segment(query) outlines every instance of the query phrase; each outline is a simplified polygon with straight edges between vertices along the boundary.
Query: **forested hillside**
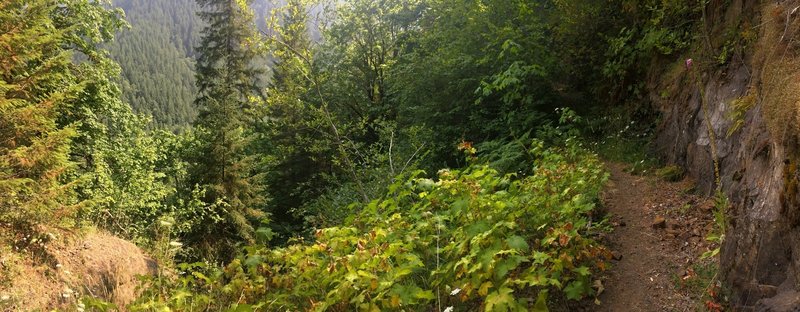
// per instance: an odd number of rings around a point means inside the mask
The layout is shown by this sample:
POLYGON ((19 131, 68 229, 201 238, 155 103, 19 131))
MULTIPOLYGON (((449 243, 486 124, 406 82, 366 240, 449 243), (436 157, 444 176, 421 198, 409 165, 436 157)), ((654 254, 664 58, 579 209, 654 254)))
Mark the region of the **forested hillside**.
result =
POLYGON ((120 0, 113 3, 124 11, 131 29, 121 30, 117 38, 108 48, 113 59, 119 63, 122 70, 120 82, 123 93, 123 99, 133 107, 136 112, 152 116, 154 125, 166 127, 188 125, 196 115, 196 109, 192 103, 196 92, 194 72, 194 49, 199 39, 199 33, 203 26, 202 22, 196 17, 198 7, 193 0, 171 1, 135 1, 120 0))
MULTIPOLYGON (((120 31, 115 41, 109 44, 108 48, 112 57, 122 68, 120 84, 123 91, 123 100, 131 105, 135 111, 152 117, 154 126, 165 128, 185 127, 193 121, 198 112, 193 102, 196 93, 194 68, 195 52, 204 23, 197 15, 199 7, 194 0, 114 0, 113 5, 125 11, 125 20, 130 24, 129 28, 120 31)), ((273 6, 270 1, 261 0, 251 4, 258 17, 261 25, 265 25, 265 18, 271 11, 273 6)))
MULTIPOLYGON (((620 1, 436 0, 251 1, 241 0, 117 0, 112 4, 90 0, 11 0, 0 3, 0 271, 0 310, 263 311, 531 311, 600 309, 609 270, 622 259, 608 233, 626 223, 606 213, 607 162, 631 190, 645 189, 652 173, 664 180, 682 180, 685 172, 675 164, 693 163, 688 174, 703 173, 697 184, 668 194, 685 201, 667 213, 686 223, 686 233, 672 220, 630 220, 638 229, 659 230, 688 241, 678 250, 689 255, 674 286, 692 290, 699 305, 718 312, 728 303, 716 267, 729 225, 727 189, 750 173, 720 171, 730 167, 721 119, 744 126, 756 100, 745 98, 711 111, 705 79, 744 59, 753 40, 751 20, 729 23, 712 41, 706 26, 743 6, 740 2, 633 0, 620 1), (73 250, 84 236, 107 237, 107 233, 135 243, 154 259, 135 258, 142 273, 139 290, 120 299, 109 282, 103 292, 66 276, 59 250, 73 250), (56 298, 34 301, 22 280, 29 273, 49 282, 44 288, 64 290, 56 298), (686 124, 704 130, 679 158, 664 151, 683 151, 682 140, 664 141, 686 124), (696 103, 691 114, 682 110, 681 101, 696 103), (715 195, 709 206, 692 196, 715 195), (688 122, 673 119, 681 111, 688 122)), ((779 194, 791 204, 797 183, 791 159, 782 177, 789 190, 779 194)), ((626 194, 612 204, 648 203, 644 195, 626 194)), ((103 272, 102 281, 117 281, 113 272, 103 272)))

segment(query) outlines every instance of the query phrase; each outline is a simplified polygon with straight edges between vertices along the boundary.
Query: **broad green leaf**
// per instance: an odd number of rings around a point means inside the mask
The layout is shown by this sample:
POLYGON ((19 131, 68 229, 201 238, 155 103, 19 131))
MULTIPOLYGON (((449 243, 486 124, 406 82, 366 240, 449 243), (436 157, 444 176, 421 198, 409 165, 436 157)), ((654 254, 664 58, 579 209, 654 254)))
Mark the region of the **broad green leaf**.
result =
POLYGON ((540 291, 537 297, 537 299, 531 311, 534 312, 549 312, 549 310, 547 306, 547 295, 548 295, 547 291, 540 291))
POLYGON ((519 251, 524 252, 528 250, 529 246, 524 238, 520 236, 516 235, 510 237, 506 239, 506 244, 507 242, 508 246, 519 251))
POLYGON ((501 287, 498 291, 490 293, 486 298, 485 302, 485 311, 507 311, 510 307, 514 305, 515 301, 514 297, 512 296, 513 290, 509 288, 505 287, 501 287))

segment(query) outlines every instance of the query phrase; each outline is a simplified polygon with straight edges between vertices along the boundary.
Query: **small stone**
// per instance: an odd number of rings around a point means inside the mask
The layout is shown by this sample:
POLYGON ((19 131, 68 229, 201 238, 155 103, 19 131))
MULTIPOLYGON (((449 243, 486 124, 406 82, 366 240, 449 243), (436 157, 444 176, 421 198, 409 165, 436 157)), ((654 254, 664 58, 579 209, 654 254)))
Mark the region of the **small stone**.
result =
POLYGON ((665 228, 666 226, 666 220, 664 217, 658 216, 657 217, 656 216, 651 224, 653 228, 665 228))
POLYGON ((612 251, 612 259, 618 261, 620 261, 621 260, 623 256, 621 252, 617 251, 612 251))

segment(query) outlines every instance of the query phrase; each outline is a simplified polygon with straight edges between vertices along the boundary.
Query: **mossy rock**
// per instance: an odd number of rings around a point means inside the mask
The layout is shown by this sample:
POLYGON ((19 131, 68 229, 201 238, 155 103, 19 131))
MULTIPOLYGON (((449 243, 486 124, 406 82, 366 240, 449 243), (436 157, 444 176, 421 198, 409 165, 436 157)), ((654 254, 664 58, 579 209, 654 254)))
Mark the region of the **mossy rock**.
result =
POLYGON ((675 182, 679 181, 683 178, 684 174, 684 170, 681 166, 671 165, 656 170, 656 175, 660 178, 666 181, 675 182))

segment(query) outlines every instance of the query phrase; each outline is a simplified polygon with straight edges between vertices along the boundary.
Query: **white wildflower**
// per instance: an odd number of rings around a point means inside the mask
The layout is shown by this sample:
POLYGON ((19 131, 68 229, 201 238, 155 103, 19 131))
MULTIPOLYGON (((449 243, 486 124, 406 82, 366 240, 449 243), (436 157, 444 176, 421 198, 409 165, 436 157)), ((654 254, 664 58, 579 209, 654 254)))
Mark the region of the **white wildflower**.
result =
POLYGON ((452 312, 454 310, 453 306, 450 306, 446 308, 443 312, 452 312))
POLYGON ((461 290, 460 288, 456 288, 449 294, 452 296, 454 296, 458 294, 458 292, 459 294, 461 290))

